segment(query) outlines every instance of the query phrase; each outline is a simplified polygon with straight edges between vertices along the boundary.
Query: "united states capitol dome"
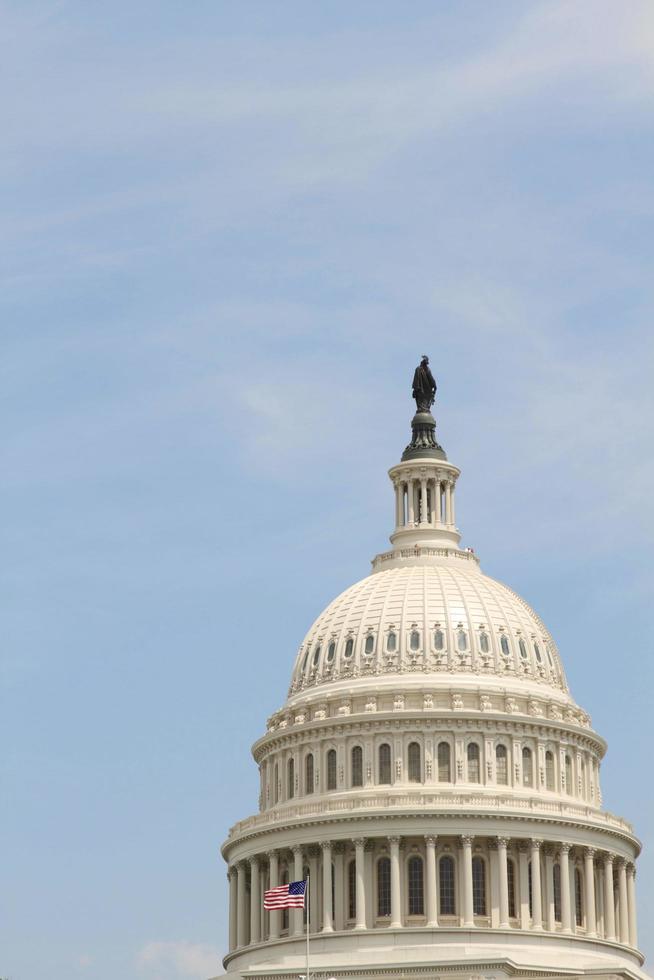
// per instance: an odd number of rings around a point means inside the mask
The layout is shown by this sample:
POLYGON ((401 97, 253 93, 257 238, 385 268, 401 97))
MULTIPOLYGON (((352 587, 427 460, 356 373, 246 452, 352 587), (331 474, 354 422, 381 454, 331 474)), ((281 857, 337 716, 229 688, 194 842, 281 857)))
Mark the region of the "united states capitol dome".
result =
POLYGON ((514 590, 484 574, 473 549, 462 547, 454 509, 458 471, 438 443, 431 408, 435 386, 425 358, 413 377, 417 409, 411 424, 411 441, 389 473, 395 499, 390 549, 373 557, 370 574, 344 591, 320 612, 297 650, 286 700, 268 719, 251 752, 259 771, 259 809, 235 823, 222 847, 229 878, 229 950, 223 963, 231 980, 315 980, 317 974, 337 980, 534 980, 586 977, 596 980, 647 980, 637 938, 635 875, 640 844, 627 820, 603 809, 600 772, 607 746, 570 693, 555 641, 535 611, 514 590), (308 908, 277 905, 279 894, 297 895, 289 889, 306 888, 308 908))

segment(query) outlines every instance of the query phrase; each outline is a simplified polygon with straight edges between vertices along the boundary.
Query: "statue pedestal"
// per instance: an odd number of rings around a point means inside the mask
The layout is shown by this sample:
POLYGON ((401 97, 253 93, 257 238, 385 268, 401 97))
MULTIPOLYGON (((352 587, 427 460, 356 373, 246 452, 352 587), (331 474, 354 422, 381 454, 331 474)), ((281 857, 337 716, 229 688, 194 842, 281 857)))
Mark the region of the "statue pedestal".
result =
POLYGON ((411 422, 412 432, 412 442, 407 446, 402 455, 402 461, 426 457, 447 460, 446 453, 436 440, 435 434, 436 424, 435 420, 430 411, 417 411, 411 422))

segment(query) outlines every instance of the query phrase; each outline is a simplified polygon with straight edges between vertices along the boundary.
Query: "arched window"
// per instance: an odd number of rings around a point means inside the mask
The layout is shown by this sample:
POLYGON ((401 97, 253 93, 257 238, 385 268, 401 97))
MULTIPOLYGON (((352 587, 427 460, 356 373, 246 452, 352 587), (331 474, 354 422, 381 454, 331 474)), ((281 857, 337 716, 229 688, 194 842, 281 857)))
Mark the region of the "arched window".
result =
POLYGON ((500 640, 500 645, 503 655, 507 657, 510 656, 510 650, 508 640, 506 635, 502 634, 500 640))
POLYGON ((422 782, 421 752, 420 745, 416 742, 411 742, 408 747, 408 777, 410 782, 422 782))
POLYGON ((391 784, 391 752, 390 745, 386 743, 379 746, 378 756, 379 762, 379 784, 391 784))
POLYGON ((347 659, 351 658, 353 651, 354 642, 352 638, 348 638, 345 646, 344 657, 347 659))
POLYGON ((444 635, 441 629, 437 629, 434 634, 434 644, 435 650, 441 652, 444 648, 444 635))
POLYGON ((306 668, 308 660, 310 649, 311 648, 307 647, 303 658, 301 671, 304 672, 306 668))
POLYGON ((527 648, 524 639, 521 637, 519 640, 519 649, 520 655, 522 659, 526 660, 528 656, 527 648))
POLYGON ((387 640, 387 652, 395 652, 397 645, 397 636, 395 632, 391 631, 388 635, 387 640))
POLYGON ((313 667, 317 666, 319 662, 321 650, 321 646, 322 645, 318 644, 315 649, 312 663, 313 667))
POLYGON ((550 649, 548 644, 546 644, 545 648, 546 650, 547 658, 551 669, 554 670, 554 663, 550 649))
POLYGON ((274 770, 274 781, 273 794, 274 804, 277 804, 279 801, 279 768, 277 763, 275 763, 274 770))
POLYGON ((449 742, 439 742, 437 751, 438 771, 438 782, 451 782, 451 755, 449 742))
POLYGON ((327 761, 327 790, 336 790, 337 786, 337 758, 335 749, 330 749, 327 753, 326 763, 327 761))
POLYGON ((561 922, 561 870, 559 864, 554 864, 553 869, 553 890, 554 912, 554 918, 556 922, 561 922))
POLYGON ((516 890, 515 886, 516 882, 515 869, 515 864, 512 858, 507 858, 507 870, 508 892, 508 904, 509 918, 516 918, 516 890))
POLYGON ((460 652, 464 652, 467 648, 467 636, 464 630, 459 630, 457 634, 457 647, 460 652))
POLYGON ((384 917, 390 916, 391 912, 391 878, 390 859, 386 857, 381 857, 377 863, 377 916, 384 917))
POLYGON ((539 645, 538 643, 534 641, 534 651, 536 658, 536 659, 539 664, 542 663, 542 658, 540 650, 539 645))
POLYGON ((351 860, 348 864, 347 870, 348 892, 348 918, 353 921, 356 917, 356 860, 351 860))
POLYGON ((571 756, 567 755, 565 757, 565 772, 566 794, 573 795, 572 763, 571 756))
POLYGON ((295 780, 294 763, 294 758, 289 758, 287 765, 287 795, 289 799, 294 798, 294 784, 295 780))
POLYGON ((486 869, 484 860, 479 856, 475 856, 472 860, 473 901, 473 914, 479 916, 484 916, 487 914, 486 907, 486 869))
POLYGON ((582 882, 581 872, 580 872, 579 868, 575 868, 574 875, 575 899, 575 920, 577 926, 583 926, 583 905, 582 882))
POLYGON ((533 758, 531 749, 525 746, 522 750, 522 765, 523 785, 529 787, 533 787, 533 758))
POLYGON ((366 637, 365 644, 365 654, 370 655, 374 652, 374 646, 375 644, 374 637, 371 633, 366 637))
POLYGON ((496 748, 495 754, 496 758, 496 782, 500 785, 508 785, 508 774, 507 751, 506 747, 500 744, 496 748))
POLYGON ((487 633, 482 632, 479 639, 480 645, 480 649, 482 653, 488 653, 490 648, 489 645, 489 639, 487 633))
POLYGON ((418 856, 412 856, 408 862, 408 915, 424 915, 423 867, 422 858, 418 856))
POLYGON ((363 752, 361 746, 353 746, 351 753, 351 783, 352 787, 359 787, 363 786, 363 752))
POLYGON ((314 792, 314 761, 313 754, 309 753, 306 757, 305 762, 305 794, 311 794, 314 792))
POLYGON ((336 645, 335 641, 331 641, 329 644, 327 653, 326 658, 326 663, 332 663, 334 659, 335 655, 336 645))
POLYGON ((580 772, 581 792, 582 798, 586 798, 586 765, 584 760, 582 758, 580 765, 580 772))
POLYGON ((467 748, 467 759, 468 781, 472 783, 480 783, 480 752, 478 743, 470 742, 467 748))
POLYGON ((551 791, 555 790, 554 756, 552 752, 548 750, 545 756, 546 789, 551 791))
POLYGON ((440 915, 456 915, 455 887, 455 867, 453 857, 446 855, 440 858, 439 865, 439 891, 440 915))
POLYGON ((410 637, 410 650, 416 651, 420 649, 420 633, 416 630, 412 630, 410 637))

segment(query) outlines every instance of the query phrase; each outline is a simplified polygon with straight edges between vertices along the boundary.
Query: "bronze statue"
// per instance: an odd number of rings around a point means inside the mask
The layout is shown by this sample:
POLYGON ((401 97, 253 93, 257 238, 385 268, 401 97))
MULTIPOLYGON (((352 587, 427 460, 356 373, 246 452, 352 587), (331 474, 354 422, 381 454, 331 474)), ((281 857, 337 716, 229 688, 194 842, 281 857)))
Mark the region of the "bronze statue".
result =
POLYGON ((423 355, 420 364, 416 369, 414 373, 412 389, 412 394, 416 402, 417 412, 429 412, 435 400, 435 394, 437 386, 429 367, 429 359, 427 355, 423 355))

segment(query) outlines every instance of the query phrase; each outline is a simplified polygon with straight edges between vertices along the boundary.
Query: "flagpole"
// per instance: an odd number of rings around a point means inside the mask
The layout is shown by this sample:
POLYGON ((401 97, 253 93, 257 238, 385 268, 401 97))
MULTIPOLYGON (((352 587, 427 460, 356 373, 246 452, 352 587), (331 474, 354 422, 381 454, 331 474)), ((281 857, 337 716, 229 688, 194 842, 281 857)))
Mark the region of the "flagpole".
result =
POLYGON ((310 875, 307 873, 306 886, 306 899, 305 897, 307 911, 306 920, 306 980, 310 980, 310 971, 309 967, 310 961, 309 935, 310 921, 310 903, 309 899, 310 893, 310 875))

